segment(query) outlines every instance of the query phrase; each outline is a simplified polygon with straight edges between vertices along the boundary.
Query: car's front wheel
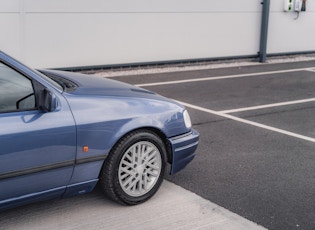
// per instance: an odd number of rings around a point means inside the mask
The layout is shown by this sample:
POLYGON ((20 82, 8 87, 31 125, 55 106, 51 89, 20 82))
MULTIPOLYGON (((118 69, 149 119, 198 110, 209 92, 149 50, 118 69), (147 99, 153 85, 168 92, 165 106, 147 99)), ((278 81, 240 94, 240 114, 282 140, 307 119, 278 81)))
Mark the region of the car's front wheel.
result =
POLYGON ((105 162, 100 177, 100 183, 102 188, 108 197, 116 201, 124 204, 133 205, 141 203, 147 200, 153 196, 159 188, 163 180, 165 170, 166 158, 166 152, 164 144, 160 137, 150 131, 139 130, 131 133, 121 139, 110 153, 105 162))

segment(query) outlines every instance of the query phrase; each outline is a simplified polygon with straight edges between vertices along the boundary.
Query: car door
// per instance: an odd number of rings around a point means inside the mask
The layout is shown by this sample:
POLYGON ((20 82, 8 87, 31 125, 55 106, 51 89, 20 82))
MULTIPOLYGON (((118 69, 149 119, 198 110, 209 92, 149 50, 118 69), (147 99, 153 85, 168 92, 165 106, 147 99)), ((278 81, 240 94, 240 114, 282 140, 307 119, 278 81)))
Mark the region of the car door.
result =
POLYGON ((58 103, 57 107, 54 111, 48 112, 39 110, 37 104, 38 88, 40 84, 41 89, 45 87, 33 79, 21 73, 12 67, 0 62, 0 192, 0 209, 13 204, 17 204, 26 203, 32 199, 37 199, 41 197, 48 197, 61 195, 70 179, 72 174, 75 160, 76 146, 76 132, 73 117, 66 101, 62 95, 55 90, 53 93, 58 103))

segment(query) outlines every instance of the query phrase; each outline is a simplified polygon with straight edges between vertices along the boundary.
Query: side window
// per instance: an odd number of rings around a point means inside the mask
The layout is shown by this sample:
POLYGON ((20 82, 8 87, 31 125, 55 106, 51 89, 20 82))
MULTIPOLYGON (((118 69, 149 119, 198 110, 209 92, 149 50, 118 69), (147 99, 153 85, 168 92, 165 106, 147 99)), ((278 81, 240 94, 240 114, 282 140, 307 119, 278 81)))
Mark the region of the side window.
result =
POLYGON ((13 69, 7 66, 0 62, 0 113, 3 112, 34 109, 35 107, 35 99, 33 87, 31 80, 27 78, 13 69))

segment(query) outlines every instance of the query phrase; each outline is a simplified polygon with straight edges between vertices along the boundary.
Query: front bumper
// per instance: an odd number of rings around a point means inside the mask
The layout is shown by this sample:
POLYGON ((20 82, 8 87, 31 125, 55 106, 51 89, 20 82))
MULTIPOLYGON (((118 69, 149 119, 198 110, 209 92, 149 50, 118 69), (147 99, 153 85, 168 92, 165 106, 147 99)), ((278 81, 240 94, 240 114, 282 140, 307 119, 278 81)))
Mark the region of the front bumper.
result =
POLYGON ((199 134, 196 130, 192 130, 192 131, 184 135, 174 137, 170 139, 169 140, 172 147, 172 165, 171 169, 170 174, 174 174, 182 169, 194 158, 195 154, 199 141, 199 134))

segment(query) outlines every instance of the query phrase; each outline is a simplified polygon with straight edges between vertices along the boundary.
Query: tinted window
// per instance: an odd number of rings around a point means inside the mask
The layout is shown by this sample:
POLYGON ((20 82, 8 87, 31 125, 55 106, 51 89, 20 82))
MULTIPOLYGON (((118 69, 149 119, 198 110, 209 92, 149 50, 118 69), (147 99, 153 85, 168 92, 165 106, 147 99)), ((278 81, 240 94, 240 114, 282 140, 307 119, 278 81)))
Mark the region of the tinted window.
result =
POLYGON ((22 75, 11 68, 1 63, 0 64, 0 112, 34 109, 35 107, 35 99, 34 92, 31 80, 22 75))

